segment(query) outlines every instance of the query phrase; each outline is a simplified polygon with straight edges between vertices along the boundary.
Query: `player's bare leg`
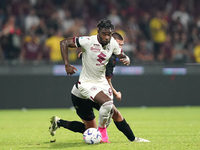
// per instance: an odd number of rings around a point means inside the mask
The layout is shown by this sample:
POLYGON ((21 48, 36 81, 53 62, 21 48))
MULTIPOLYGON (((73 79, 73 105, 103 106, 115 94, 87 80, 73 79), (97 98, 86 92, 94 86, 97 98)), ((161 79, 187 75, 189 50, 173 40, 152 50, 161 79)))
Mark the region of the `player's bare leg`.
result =
POLYGON ((112 117, 112 118, 115 122, 119 122, 123 120, 124 119, 121 114, 113 104, 113 109, 114 113, 112 117))
POLYGON ((87 121, 82 119, 83 123, 84 121, 85 126, 85 130, 89 128, 97 128, 97 126, 96 119, 94 119, 91 121, 87 121))

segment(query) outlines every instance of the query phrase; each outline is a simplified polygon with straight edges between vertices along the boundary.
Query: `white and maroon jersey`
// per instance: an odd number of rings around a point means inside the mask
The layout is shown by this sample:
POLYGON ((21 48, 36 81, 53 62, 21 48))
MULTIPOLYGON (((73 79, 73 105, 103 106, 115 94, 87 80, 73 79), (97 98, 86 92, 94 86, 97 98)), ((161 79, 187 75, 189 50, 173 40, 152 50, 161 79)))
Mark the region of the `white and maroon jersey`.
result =
POLYGON ((75 36, 74 41, 77 47, 82 47, 82 70, 79 79, 80 80, 98 81, 97 82, 101 81, 105 79, 105 74, 106 66, 113 52, 115 55, 119 55, 121 52, 119 45, 113 37, 111 38, 110 43, 109 43, 103 47, 102 46, 99 42, 96 35, 93 36, 76 37, 75 36))

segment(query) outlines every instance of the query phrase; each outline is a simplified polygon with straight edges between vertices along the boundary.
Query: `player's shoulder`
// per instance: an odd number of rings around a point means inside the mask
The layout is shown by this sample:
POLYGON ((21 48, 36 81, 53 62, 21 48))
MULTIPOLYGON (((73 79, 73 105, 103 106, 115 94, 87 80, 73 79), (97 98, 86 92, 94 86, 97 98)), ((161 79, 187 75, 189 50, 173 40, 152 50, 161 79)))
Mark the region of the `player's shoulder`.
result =
POLYGON ((111 38, 110 43, 111 45, 119 47, 119 45, 116 40, 112 37, 111 38))
POLYGON ((80 45, 77 47, 83 46, 84 47, 90 45, 91 41, 91 37, 89 36, 81 36, 79 37, 75 37, 79 40, 76 41, 77 45, 80 45))
POLYGON ((117 42, 112 36, 111 38, 111 42, 117 42))
POLYGON ((91 39, 90 36, 82 36, 78 37, 79 41, 86 41, 91 39))
POLYGON ((96 35, 91 35, 93 36, 81 36, 80 35, 79 40, 87 40, 85 41, 90 40, 91 40, 95 39, 96 35))
POLYGON ((88 44, 93 42, 97 40, 97 38, 94 34, 94 36, 83 36, 79 37, 79 42, 82 44, 80 45, 84 44, 88 44))

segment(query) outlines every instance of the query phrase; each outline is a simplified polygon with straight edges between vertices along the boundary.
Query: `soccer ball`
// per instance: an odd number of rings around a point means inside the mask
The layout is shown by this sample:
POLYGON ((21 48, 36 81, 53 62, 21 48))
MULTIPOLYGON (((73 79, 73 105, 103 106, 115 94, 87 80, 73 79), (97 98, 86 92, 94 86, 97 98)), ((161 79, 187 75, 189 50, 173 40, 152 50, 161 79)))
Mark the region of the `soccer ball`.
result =
POLYGON ((84 133, 83 136, 84 141, 88 144, 96 144, 100 142, 101 140, 101 134, 99 130, 95 128, 91 128, 87 129, 84 133))

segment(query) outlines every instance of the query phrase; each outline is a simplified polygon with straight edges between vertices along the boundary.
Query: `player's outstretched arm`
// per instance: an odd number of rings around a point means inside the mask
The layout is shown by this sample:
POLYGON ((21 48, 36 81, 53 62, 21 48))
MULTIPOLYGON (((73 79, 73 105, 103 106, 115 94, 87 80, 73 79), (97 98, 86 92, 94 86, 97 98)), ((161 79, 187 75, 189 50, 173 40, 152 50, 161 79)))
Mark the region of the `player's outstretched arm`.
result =
POLYGON ((68 47, 75 48, 76 48, 76 46, 73 40, 73 38, 69 38, 62 40, 60 43, 61 54, 65 65, 65 69, 67 73, 67 75, 72 75, 76 73, 77 69, 73 66, 70 64, 68 56, 68 47))
POLYGON ((130 64, 130 60, 128 56, 126 54, 122 53, 118 55, 117 56, 122 63, 126 65, 129 65, 130 64))
POLYGON ((121 92, 117 92, 113 86, 111 82, 111 78, 110 77, 106 77, 107 80, 113 92, 114 97, 115 96, 118 101, 121 101, 121 92))

